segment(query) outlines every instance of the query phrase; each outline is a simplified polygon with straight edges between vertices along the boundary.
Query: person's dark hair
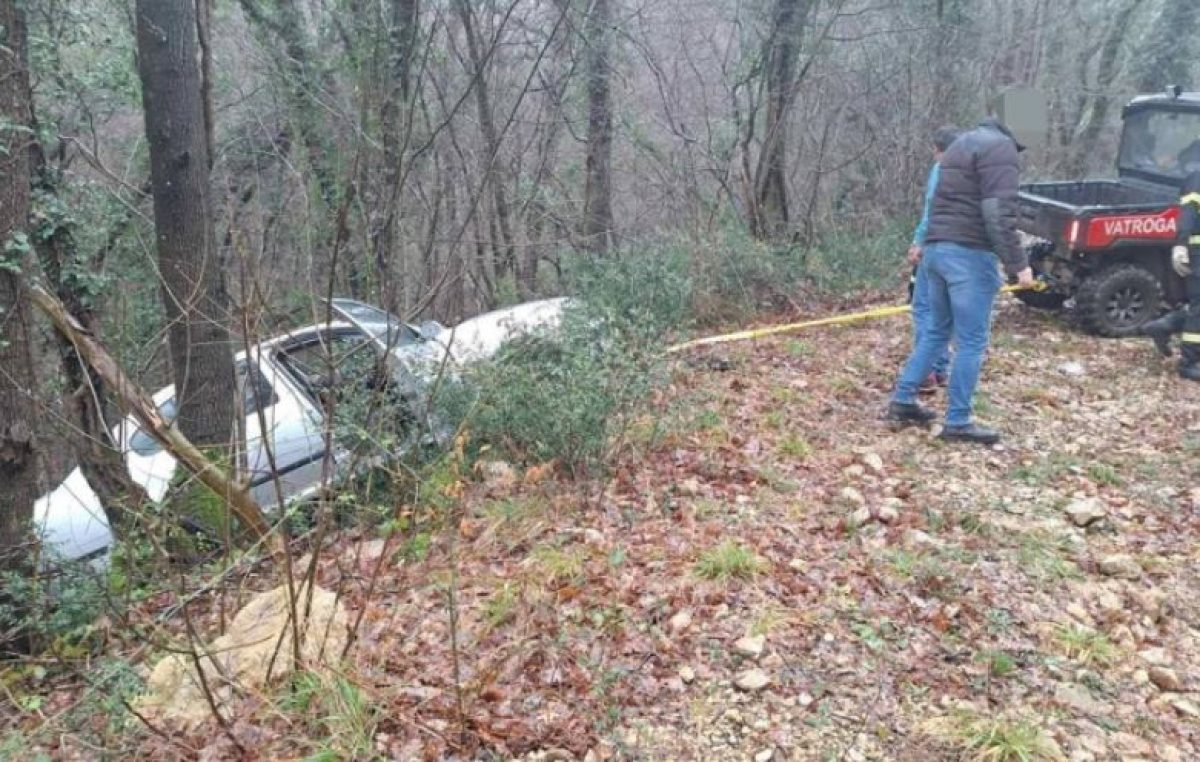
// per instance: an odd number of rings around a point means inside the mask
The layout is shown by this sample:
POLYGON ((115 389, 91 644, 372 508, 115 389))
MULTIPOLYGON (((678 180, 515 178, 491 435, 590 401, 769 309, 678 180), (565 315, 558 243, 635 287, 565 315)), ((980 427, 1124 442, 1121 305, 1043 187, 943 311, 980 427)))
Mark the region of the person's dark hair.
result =
POLYGON ((950 146, 959 136, 961 132, 958 128, 951 126, 942 126, 935 131, 933 137, 933 143, 936 149, 940 152, 946 151, 950 146))

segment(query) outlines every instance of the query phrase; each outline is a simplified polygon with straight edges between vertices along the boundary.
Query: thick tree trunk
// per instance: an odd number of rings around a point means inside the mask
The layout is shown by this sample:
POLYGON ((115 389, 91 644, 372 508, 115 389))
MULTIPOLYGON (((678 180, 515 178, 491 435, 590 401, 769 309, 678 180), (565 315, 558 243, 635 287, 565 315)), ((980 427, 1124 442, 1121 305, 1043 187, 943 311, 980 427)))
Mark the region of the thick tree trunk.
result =
POLYGON ((613 141, 613 124, 611 95, 612 61, 611 41, 612 35, 612 15, 610 0, 592 0, 585 30, 585 63, 587 87, 588 120, 584 209, 584 241, 588 249, 594 253, 604 253, 610 248, 613 234, 612 187, 611 165, 613 141))
POLYGON ((0 552, 0 570, 23 567, 26 557, 19 549, 32 517, 33 504, 40 491, 40 453, 35 435, 37 422, 36 383, 30 311, 21 276, 28 259, 28 238, 26 233, 30 204, 29 146, 32 139, 25 17, 20 0, 0 0, 0 370, 0 552))
POLYGON ((395 259, 399 249, 396 232, 401 192, 402 168, 408 131, 405 118, 411 107, 412 85, 412 67, 418 38, 419 0, 390 0, 391 13, 387 37, 387 62, 383 100, 380 109, 383 155, 383 186, 379 195, 382 202, 382 222, 374 228, 372 248, 384 303, 388 308, 395 309, 397 300, 392 285, 395 259))
POLYGON ((503 185, 495 170, 500 147, 487 77, 487 63, 482 49, 482 43, 475 24, 469 0, 457 0, 456 7, 463 27, 469 56, 474 76, 473 84, 479 121, 480 134, 485 147, 484 186, 490 186, 499 241, 493 237, 493 247, 496 251, 493 266, 497 276, 515 276, 516 259, 508 198, 503 185))
POLYGON ((788 119, 796 87, 796 66, 807 13, 807 0, 777 0, 772 12, 771 31, 765 46, 764 57, 766 70, 765 99, 767 108, 762 146, 755 173, 755 202, 752 220, 753 232, 759 238, 774 238, 786 234, 790 221, 790 215, 787 186, 788 119))
POLYGON ((1118 84, 1117 80, 1120 70, 1121 53, 1126 39, 1132 25, 1131 20, 1146 0, 1131 0, 1113 19, 1107 36, 1100 50, 1094 86, 1095 95, 1089 109, 1085 110, 1082 124, 1078 125, 1076 132, 1075 148, 1071 171, 1074 176, 1086 174, 1089 169, 1088 163, 1097 153, 1097 146, 1099 139, 1109 122, 1108 117, 1118 84))
POLYGON ((195 6, 171 0, 137 0, 138 56, 150 157, 157 247, 164 306, 169 325, 170 354, 178 409, 178 423, 185 436, 198 445, 228 445, 233 427, 235 392, 232 345, 227 327, 228 301, 213 240, 209 183, 209 163, 198 57, 195 6))

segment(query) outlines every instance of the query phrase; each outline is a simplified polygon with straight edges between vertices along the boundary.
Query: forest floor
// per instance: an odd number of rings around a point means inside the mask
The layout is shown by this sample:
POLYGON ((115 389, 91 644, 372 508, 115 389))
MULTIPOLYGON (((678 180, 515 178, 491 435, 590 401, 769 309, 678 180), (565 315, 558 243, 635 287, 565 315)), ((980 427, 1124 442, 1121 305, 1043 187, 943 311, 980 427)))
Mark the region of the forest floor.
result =
MULTIPOLYGON (((307 709, 271 696, 248 699, 226 733, 211 722, 182 739, 209 759, 237 758, 235 739, 264 758, 302 758, 328 749, 333 757, 709 760, 1187 760, 1200 756, 1200 424, 1199 389, 1178 379, 1146 341, 1090 339, 1049 316, 1004 301, 977 403, 978 416, 1006 434, 996 449, 945 445, 924 429, 890 430, 879 420, 894 374, 908 348, 909 324, 903 317, 703 350, 678 367, 649 414, 632 425, 619 469, 603 482, 560 480, 533 468, 523 479, 498 478, 467 486, 462 519, 418 555, 371 538, 342 537, 320 563, 320 580, 364 618, 344 679, 355 685, 354 700, 307 709), (383 558, 372 595, 365 592, 383 558)), ((138 753, 178 754, 179 747, 147 732, 138 753)), ((927 401, 942 408, 941 390, 927 401)))

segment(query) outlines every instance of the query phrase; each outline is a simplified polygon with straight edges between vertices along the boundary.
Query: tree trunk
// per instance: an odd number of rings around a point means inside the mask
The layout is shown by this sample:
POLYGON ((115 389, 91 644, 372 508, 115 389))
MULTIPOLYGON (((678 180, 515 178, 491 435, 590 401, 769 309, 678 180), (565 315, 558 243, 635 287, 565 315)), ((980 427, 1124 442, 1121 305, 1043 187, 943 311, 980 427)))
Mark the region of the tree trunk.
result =
POLYGON ((1077 127, 1072 175, 1079 176, 1087 173, 1089 160, 1097 154, 1097 144, 1108 122, 1108 115, 1111 108, 1120 68, 1121 52, 1131 26, 1130 20, 1145 0, 1132 0, 1113 17, 1109 32, 1100 50, 1094 89, 1096 95, 1091 101, 1091 107, 1085 111, 1083 123, 1077 127))
POLYGON ((479 121, 480 133, 485 147, 484 186, 490 186, 499 241, 498 246, 493 239, 493 246, 498 251, 493 264, 497 277, 515 276, 516 259, 509 204, 503 184, 497 176, 495 169, 500 147, 487 77, 487 61, 482 50, 482 43, 475 25, 469 0, 457 0, 455 5, 462 24, 474 77, 473 84, 479 121))
POLYGON ((138 57, 151 166, 151 177, 158 257, 165 312, 169 323, 169 345, 178 412, 178 424, 187 438, 199 445, 228 445, 233 428, 235 393, 232 346, 227 326, 228 300, 213 241, 209 181, 209 163, 198 57, 195 5, 169 0, 138 0, 136 4, 138 57))
POLYGON ((613 135, 611 92, 612 64, 611 38, 612 34, 612 16, 610 0, 591 0, 591 8, 586 20, 585 37, 585 62, 587 90, 588 118, 585 189, 584 198, 584 242, 589 251, 600 254, 609 250, 613 235, 612 186, 611 166, 613 135))
POLYGON ((385 306, 394 309, 396 300, 392 290, 393 259, 397 256, 396 225, 401 194, 402 162, 409 128, 401 123, 411 107, 411 92, 412 66, 418 38, 419 0, 390 0, 391 14, 387 37, 387 59, 385 93, 380 108, 383 153, 382 222, 374 231, 375 239, 372 243, 377 273, 385 306))
POLYGON ((1138 91, 1142 93, 1155 93, 1163 91, 1168 85, 1181 85, 1190 90, 1191 75, 1195 68, 1194 61, 1195 46, 1192 32, 1200 21, 1200 6, 1189 0, 1164 0, 1163 5, 1145 38, 1139 47, 1141 54, 1135 58, 1134 68, 1138 91))
POLYGON ((20 548, 33 514, 33 504, 40 491, 40 452, 35 435, 38 413, 35 401, 36 379, 28 296, 22 284, 22 274, 28 263, 29 242, 26 232, 30 208, 29 146, 32 140, 25 17, 20 0, 0 0, 0 370, 0 470, 0 570, 21 568, 27 559, 20 548))
POLYGON ((786 234, 790 221, 788 194, 786 185, 788 137, 787 122, 796 89, 796 65, 807 12, 807 0, 776 0, 772 14, 771 31, 766 43, 763 57, 766 68, 765 97, 767 108, 762 146, 755 173, 755 201, 752 230, 756 236, 763 239, 779 237, 786 234))

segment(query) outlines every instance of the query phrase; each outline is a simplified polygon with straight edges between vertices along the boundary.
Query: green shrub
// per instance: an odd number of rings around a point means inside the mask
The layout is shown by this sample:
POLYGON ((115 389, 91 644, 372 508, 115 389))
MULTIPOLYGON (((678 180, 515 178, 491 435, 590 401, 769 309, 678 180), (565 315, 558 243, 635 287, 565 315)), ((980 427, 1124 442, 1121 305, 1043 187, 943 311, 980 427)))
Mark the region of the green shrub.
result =
POLYGON ((461 383, 448 384, 437 402, 441 415, 464 424, 476 449, 487 446, 513 460, 535 463, 556 460, 577 474, 601 468, 615 438, 661 377, 664 366, 661 356, 664 333, 687 322, 692 294, 681 250, 665 249, 631 252, 609 258, 574 261, 568 272, 575 297, 565 310, 560 328, 551 335, 534 335, 511 342, 491 361, 471 370, 461 383))

